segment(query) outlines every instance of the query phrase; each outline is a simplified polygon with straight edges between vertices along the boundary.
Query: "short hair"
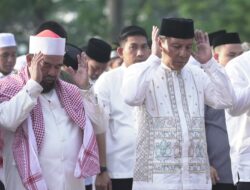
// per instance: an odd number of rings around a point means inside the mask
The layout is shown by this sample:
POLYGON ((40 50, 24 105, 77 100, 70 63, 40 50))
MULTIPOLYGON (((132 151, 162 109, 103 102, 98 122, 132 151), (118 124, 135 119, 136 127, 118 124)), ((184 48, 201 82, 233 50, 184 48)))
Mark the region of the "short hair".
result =
POLYGON ((77 55, 79 55, 83 52, 82 51, 80 48, 73 44, 69 43, 67 43, 65 48, 65 52, 64 57, 63 64, 68 67, 72 67, 74 70, 78 70, 78 62, 77 55))
POLYGON ((35 34, 37 34, 44 30, 48 29, 52 31, 61 37, 66 39, 67 41, 67 33, 65 29, 64 29, 62 25, 57 22, 52 20, 47 20, 49 21, 45 21, 38 26, 35 32, 35 34))
POLYGON ((146 31, 141 27, 135 25, 131 25, 131 26, 124 27, 121 31, 119 35, 118 41, 120 46, 122 42, 126 40, 129 36, 144 36, 147 40, 148 42, 148 37, 146 31))

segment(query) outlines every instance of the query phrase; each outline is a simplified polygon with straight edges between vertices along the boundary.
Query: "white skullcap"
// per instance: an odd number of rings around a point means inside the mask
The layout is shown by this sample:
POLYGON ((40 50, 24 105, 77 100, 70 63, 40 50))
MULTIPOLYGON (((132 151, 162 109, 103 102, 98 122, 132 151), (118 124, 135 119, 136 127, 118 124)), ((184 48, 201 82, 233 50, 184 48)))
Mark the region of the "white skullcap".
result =
POLYGON ((66 41, 65 38, 61 38, 60 36, 53 32, 49 30, 45 30, 34 36, 30 36, 29 47, 29 53, 31 54, 35 54, 41 52, 46 55, 64 55, 65 53, 65 45, 66 41))
POLYGON ((16 42, 13 34, 9 33, 0 33, 0 48, 7 47, 9 47, 16 46, 16 42))

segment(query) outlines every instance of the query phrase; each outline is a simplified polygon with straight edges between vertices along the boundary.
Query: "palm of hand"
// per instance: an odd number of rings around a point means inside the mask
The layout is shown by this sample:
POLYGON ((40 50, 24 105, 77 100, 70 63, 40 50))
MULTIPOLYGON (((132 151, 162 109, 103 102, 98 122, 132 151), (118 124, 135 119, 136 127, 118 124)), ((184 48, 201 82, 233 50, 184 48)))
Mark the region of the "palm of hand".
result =
POLYGON ((79 88, 84 89, 88 87, 89 85, 88 71, 88 67, 86 59, 86 56, 83 52, 82 54, 77 56, 78 62, 78 70, 76 71, 74 71, 71 67, 67 68, 67 72, 69 72, 73 79, 75 83, 79 88))
POLYGON ((212 54, 209 44, 204 42, 205 43, 201 43, 197 44, 197 52, 194 54, 196 54, 195 57, 197 60, 198 61, 201 63, 205 63, 211 59, 212 55, 212 54))
POLYGON ((209 42, 208 34, 200 30, 196 30, 195 33, 195 38, 197 50, 197 52, 193 53, 194 58, 202 64, 206 63, 207 62, 211 59, 212 55, 212 54, 209 42))
POLYGON ((88 72, 87 68, 84 68, 86 67, 79 64, 78 66, 78 70, 73 74, 73 78, 78 87, 80 87, 80 88, 84 86, 88 85, 88 72))

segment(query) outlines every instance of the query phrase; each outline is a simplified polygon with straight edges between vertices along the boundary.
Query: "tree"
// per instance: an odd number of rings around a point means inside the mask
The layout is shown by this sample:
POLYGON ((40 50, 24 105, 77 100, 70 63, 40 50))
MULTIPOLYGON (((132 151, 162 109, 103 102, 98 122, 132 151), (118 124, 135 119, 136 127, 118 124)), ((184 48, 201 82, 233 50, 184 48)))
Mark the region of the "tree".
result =
POLYGON ((130 0, 66 0, 23 0, 17 4, 16 0, 0 0, 0 10, 1 14, 0 21, 0 32, 11 32, 15 34, 19 45, 27 44, 29 35, 33 34, 34 30, 39 24, 45 20, 56 20, 64 26, 68 33, 69 41, 79 46, 83 46, 91 36, 98 36, 110 42, 116 41, 117 35, 123 26, 134 24, 144 27, 149 35, 153 24, 160 26, 161 18, 173 16, 176 17, 184 17, 193 18, 195 22, 195 27, 210 32, 223 28, 231 32, 239 32, 242 39, 247 41, 249 40, 250 26, 249 12, 250 4, 247 0, 199 0, 201 1, 193 0, 136 0, 138 1, 130 0))

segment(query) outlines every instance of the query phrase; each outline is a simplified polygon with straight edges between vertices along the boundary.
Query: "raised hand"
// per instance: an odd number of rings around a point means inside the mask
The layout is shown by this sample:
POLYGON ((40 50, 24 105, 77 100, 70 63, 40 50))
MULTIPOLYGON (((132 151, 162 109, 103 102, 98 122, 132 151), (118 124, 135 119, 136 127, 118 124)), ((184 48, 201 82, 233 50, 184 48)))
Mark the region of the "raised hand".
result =
POLYGON ((197 50, 197 51, 192 54, 195 59, 202 64, 203 64, 209 61, 212 57, 212 53, 209 42, 208 34, 200 30, 196 30, 195 33, 195 39, 197 50))
MULTIPOLYGON (((78 70, 76 71, 71 71, 70 73, 72 76, 77 86, 82 89, 88 89, 90 85, 89 83, 88 70, 87 58, 85 53, 83 52, 79 55, 77 55, 78 63, 78 70)), ((72 67, 71 69, 73 70, 72 67)))
POLYGON ((44 60, 44 56, 40 51, 39 53, 34 55, 28 64, 29 65, 28 67, 31 80, 32 79, 38 82, 39 84, 42 80, 42 73, 41 68, 44 60))
POLYGON ((153 26, 152 29, 152 33, 151 37, 152 39, 151 54, 155 55, 159 57, 161 57, 161 51, 159 45, 159 37, 158 39, 159 28, 157 26, 153 26))

